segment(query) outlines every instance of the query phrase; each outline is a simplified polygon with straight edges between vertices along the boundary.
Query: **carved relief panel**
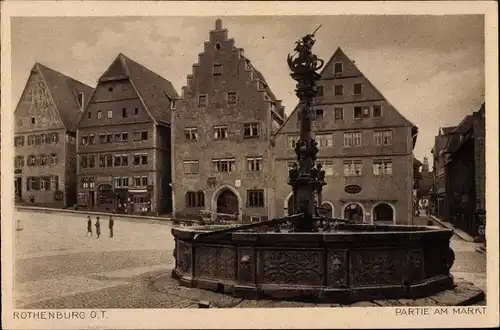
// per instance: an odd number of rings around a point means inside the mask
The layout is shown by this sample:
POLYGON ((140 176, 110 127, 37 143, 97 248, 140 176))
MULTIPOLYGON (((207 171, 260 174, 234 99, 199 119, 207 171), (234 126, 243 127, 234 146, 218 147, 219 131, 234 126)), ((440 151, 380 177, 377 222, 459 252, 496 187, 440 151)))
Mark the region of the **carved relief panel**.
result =
POLYGON ((405 279, 406 255, 405 251, 391 250, 364 250, 360 251, 351 251, 350 262, 351 284, 358 286, 365 286, 381 284, 403 284, 405 279))
POLYGON ((253 248, 246 247, 244 248, 239 248, 238 256, 239 260, 238 273, 238 280, 242 282, 254 282, 255 278, 255 256, 253 248))
POLYGON ((328 251, 327 256, 327 285, 331 287, 347 287, 347 251, 328 251))
POLYGON ((322 253, 318 251, 282 250, 265 250, 260 252, 259 261, 259 267, 261 268, 259 282, 267 284, 283 284, 306 285, 321 285, 323 280, 323 272, 322 253))
POLYGON ((16 131, 44 130, 62 128, 63 125, 57 112, 56 107, 46 83, 41 74, 37 71, 32 71, 31 75, 28 81, 20 101, 16 110, 15 119, 16 131))
POLYGON ((177 253, 176 260, 176 266, 179 271, 183 273, 191 273, 192 267, 192 246, 185 243, 181 241, 177 241, 176 252, 177 253))
POLYGON ((206 277, 215 277, 229 279, 234 279, 236 276, 236 251, 230 248, 207 246, 197 246, 195 249, 195 276, 206 277))

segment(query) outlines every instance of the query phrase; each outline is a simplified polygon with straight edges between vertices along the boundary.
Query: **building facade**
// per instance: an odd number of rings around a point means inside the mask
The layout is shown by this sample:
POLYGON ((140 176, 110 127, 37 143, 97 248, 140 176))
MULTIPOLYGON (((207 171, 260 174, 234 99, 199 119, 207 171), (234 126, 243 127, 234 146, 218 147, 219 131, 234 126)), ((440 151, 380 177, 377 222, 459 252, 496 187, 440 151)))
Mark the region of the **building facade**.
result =
POLYGON ((484 125, 484 103, 479 111, 467 116, 449 133, 449 137, 443 153, 447 156, 445 165, 447 174, 446 179, 446 184, 447 216, 446 220, 473 236, 479 236, 478 230, 482 221, 478 216, 484 212, 485 190, 485 172, 484 125))
POLYGON ((178 96, 171 83, 123 54, 119 54, 104 74, 100 77, 98 84, 80 121, 78 129, 78 204, 91 209, 107 209, 122 213, 170 213, 172 208, 171 179, 171 139, 170 112, 178 96))
MULTIPOLYGON (((368 223, 379 222, 386 222, 402 224, 411 224, 412 219, 413 171, 413 148, 416 141, 417 128, 399 113, 370 82, 339 47, 323 69, 318 85, 318 92, 313 108, 315 118, 313 126, 319 150, 318 159, 326 173, 326 186, 324 186, 322 211, 325 215, 368 223)), ((294 149, 299 134, 298 121, 299 112, 296 108, 275 136, 275 146, 276 164, 274 180, 276 187, 276 204, 277 216, 289 214, 291 206, 291 189, 287 184, 287 170, 296 160, 294 149)))
POLYGON ((274 184, 272 180, 273 162, 270 144, 274 133, 284 122, 284 109, 271 91, 262 75, 243 54, 243 49, 237 48, 233 39, 228 38, 228 30, 223 28, 221 20, 216 20, 215 29, 209 32, 209 40, 204 43, 204 51, 199 55, 199 62, 193 65, 193 73, 187 77, 187 85, 183 87, 181 99, 173 112, 174 170, 173 190, 175 198, 175 216, 180 217, 199 216, 202 209, 214 213, 231 215, 244 222, 265 220, 272 216, 273 201, 275 197, 274 184))
POLYGON ((92 88, 43 65, 36 63, 31 70, 27 83, 15 110, 15 136, 14 183, 16 200, 30 203, 54 206, 73 206, 76 202, 76 139, 77 123, 81 116, 86 101, 91 96, 92 88))

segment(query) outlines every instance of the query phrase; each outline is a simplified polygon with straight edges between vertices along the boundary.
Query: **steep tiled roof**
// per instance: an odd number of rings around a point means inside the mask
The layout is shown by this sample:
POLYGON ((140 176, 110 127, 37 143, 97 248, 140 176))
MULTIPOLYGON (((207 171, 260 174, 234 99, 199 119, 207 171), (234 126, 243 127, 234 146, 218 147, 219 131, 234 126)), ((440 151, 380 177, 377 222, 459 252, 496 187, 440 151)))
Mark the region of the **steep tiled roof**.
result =
POLYGON ((35 66, 39 71, 44 79, 48 87, 60 117, 66 129, 70 131, 76 131, 78 123, 82 114, 82 110, 77 100, 78 94, 83 92, 84 96, 84 102, 88 100, 93 90, 93 88, 74 79, 36 62, 35 66))
POLYGON ((170 101, 179 98, 179 96, 171 82, 155 73, 137 62, 120 53, 105 74, 110 74, 110 70, 124 71, 137 91, 152 119, 157 122, 170 123, 170 101), (114 67, 119 64, 123 67, 122 68, 114 67))

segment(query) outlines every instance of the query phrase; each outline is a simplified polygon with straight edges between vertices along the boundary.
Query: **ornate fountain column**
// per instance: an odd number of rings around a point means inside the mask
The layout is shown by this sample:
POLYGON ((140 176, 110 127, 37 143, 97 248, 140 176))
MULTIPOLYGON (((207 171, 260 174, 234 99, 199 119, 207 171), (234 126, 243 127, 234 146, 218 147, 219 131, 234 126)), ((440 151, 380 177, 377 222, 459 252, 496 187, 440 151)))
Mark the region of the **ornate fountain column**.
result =
POLYGON ((295 91, 299 101, 298 111, 299 115, 300 138, 296 143, 295 151, 297 156, 298 167, 294 165, 289 174, 289 183, 292 187, 294 204, 293 213, 304 213, 303 217, 293 222, 293 227, 294 231, 305 232, 315 231, 316 230, 313 218, 317 213, 317 202, 321 197, 321 187, 325 184, 319 181, 321 169, 315 167, 316 156, 318 151, 317 142, 313 139, 312 122, 314 120, 312 107, 313 101, 317 93, 316 82, 322 76, 316 72, 323 66, 324 62, 312 53, 312 47, 315 43, 314 34, 318 29, 314 33, 306 35, 296 43, 295 51, 295 55, 288 55, 287 59, 289 67, 292 71, 291 76, 297 82, 295 91))

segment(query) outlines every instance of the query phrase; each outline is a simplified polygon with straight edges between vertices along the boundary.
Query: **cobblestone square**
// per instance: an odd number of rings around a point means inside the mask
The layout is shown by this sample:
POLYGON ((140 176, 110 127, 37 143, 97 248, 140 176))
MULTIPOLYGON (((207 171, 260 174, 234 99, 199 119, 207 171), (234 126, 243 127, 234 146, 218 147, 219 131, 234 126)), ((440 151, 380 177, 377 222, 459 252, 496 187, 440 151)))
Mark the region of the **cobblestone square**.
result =
MULTIPOLYGON (((249 302, 223 295, 180 287, 169 276, 173 261, 172 255, 174 244, 170 231, 171 227, 168 223, 143 222, 139 220, 116 218, 114 238, 109 237, 108 218, 101 218, 101 226, 102 234, 100 238, 86 236, 86 216, 74 214, 55 214, 15 212, 16 221, 20 220, 21 230, 16 232, 16 248, 14 296, 17 308, 196 308, 199 301, 204 300, 215 302, 215 307, 294 307, 293 303, 283 304, 269 301, 249 302), (161 276, 162 281, 154 281, 161 276)), ((486 291, 486 256, 476 251, 474 244, 454 237, 451 245, 456 254, 456 261, 452 270, 455 276, 474 283, 482 289, 486 291)), ((314 304, 301 304, 301 306, 314 306, 314 304)), ((92 216, 93 224, 96 216, 92 216)))

